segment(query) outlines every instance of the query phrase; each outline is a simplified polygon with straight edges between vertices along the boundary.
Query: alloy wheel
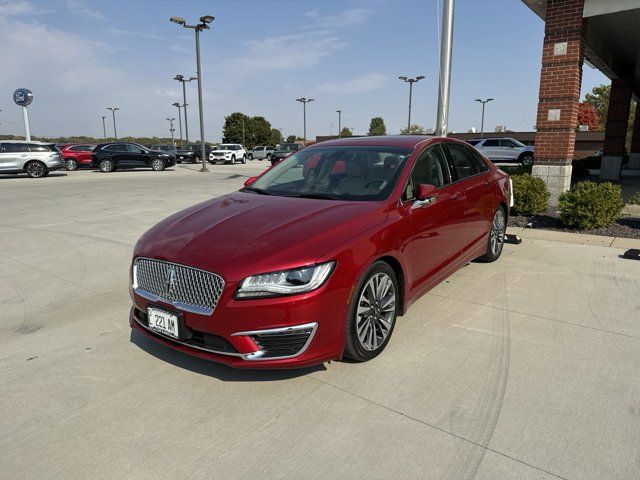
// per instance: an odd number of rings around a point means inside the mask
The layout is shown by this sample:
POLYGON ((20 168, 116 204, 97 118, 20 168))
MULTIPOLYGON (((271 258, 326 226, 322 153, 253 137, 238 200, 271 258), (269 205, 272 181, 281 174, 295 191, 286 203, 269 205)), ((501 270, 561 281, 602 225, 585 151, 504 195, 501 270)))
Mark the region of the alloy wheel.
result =
POLYGON ((491 226, 490 239, 490 249, 493 256, 499 256, 503 247, 506 225, 505 218, 505 214, 502 208, 499 208, 496 212, 491 226))
POLYGON ((74 171, 78 168, 78 164, 76 160, 72 159, 68 159, 65 163, 65 167, 67 171, 74 171))
POLYGON ((368 351, 375 351, 384 343, 392 329, 396 314, 396 293, 393 281, 386 273, 381 272, 375 274, 368 280, 359 297, 356 314, 356 329, 359 341, 364 349, 368 351))
POLYGON ((153 159, 151 163, 151 166, 154 171, 160 171, 164 169, 164 164, 163 160, 159 159, 153 159))
POLYGON ((27 174, 32 178, 40 178, 46 176, 47 171, 45 165, 40 162, 30 162, 27 166, 27 174))

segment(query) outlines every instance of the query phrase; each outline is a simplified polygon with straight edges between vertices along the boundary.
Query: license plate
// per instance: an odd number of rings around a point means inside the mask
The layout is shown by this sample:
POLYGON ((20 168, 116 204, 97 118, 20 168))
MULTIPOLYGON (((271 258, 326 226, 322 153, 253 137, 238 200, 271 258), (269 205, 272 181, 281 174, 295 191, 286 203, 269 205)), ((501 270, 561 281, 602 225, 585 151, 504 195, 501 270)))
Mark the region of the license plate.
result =
POLYGON ((179 324, 177 315, 172 314, 163 310, 149 307, 147 310, 148 328, 153 331, 175 338, 179 338, 179 324))

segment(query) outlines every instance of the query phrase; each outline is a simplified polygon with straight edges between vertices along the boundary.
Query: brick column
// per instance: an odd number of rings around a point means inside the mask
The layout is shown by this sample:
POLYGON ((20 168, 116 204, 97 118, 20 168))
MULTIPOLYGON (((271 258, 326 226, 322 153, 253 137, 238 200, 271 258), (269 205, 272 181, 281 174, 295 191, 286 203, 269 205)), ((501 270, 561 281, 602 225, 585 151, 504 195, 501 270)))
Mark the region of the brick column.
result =
POLYGON ((600 178, 608 180, 619 180, 623 155, 626 153, 626 138, 632 93, 632 89, 630 83, 620 79, 613 79, 611 86, 603 152, 600 173, 600 178))
POLYGON ((634 120, 632 139, 630 155, 628 169, 640 169, 640 104, 636 108, 636 112, 634 120))
POLYGON ((535 159, 532 174, 545 180, 551 194, 550 205, 556 205, 559 195, 570 188, 573 155, 575 146, 575 132, 578 122, 578 106, 580 95, 584 54, 584 39, 586 28, 586 21, 583 17, 584 0, 547 0, 539 99, 536 124, 537 128, 534 151, 535 159))

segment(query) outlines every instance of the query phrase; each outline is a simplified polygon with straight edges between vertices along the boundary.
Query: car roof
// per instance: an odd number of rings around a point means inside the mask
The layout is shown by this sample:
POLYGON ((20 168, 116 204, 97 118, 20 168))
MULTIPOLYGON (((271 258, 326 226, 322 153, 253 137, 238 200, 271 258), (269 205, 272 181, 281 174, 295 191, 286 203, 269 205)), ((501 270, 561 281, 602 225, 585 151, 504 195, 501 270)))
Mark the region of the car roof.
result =
POLYGON ((455 139, 444 137, 439 137, 432 135, 387 135, 383 136, 374 136, 350 137, 339 139, 320 142, 306 148, 333 146, 389 146, 409 148, 413 148, 425 142, 439 140, 465 144, 467 143, 455 139))
POLYGON ((23 140, 0 140, 1 143, 23 143, 39 145, 55 145, 55 143, 53 142, 32 141, 23 140))

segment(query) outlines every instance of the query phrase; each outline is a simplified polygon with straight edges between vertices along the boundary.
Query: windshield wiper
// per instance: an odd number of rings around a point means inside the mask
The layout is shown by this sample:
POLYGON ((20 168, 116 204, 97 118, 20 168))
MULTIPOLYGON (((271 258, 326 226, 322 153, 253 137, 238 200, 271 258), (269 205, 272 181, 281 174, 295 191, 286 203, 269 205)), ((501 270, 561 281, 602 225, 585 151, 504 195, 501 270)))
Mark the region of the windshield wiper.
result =
POLYGON ((304 194, 294 195, 299 198, 320 199, 336 200, 337 198, 334 196, 326 194, 318 193, 302 193, 304 194))
POLYGON ((247 186, 245 186, 244 189, 247 190, 254 192, 258 194, 265 195, 273 195, 265 190, 264 190, 253 187, 247 186))

